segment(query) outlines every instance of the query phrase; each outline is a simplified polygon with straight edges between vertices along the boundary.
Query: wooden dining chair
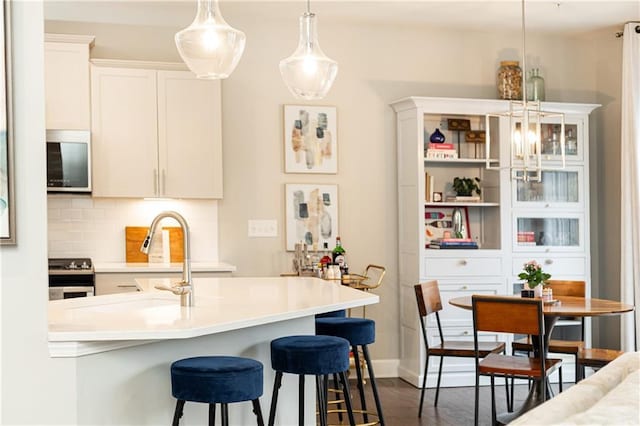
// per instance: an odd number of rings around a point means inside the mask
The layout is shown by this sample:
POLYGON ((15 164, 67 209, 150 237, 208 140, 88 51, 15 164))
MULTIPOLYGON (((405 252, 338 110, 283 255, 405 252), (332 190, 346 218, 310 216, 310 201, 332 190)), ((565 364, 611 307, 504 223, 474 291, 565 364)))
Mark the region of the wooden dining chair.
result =
MULTIPOLYGON (((549 375, 561 366, 562 360, 558 359, 547 359, 544 350, 539 351, 539 357, 535 358, 492 353, 483 358, 480 348, 479 332, 492 332, 522 334, 530 335, 542 349, 544 342, 544 330, 543 304, 542 300, 536 299, 495 296, 473 295, 472 302, 476 367, 476 382, 474 423, 478 426, 479 382, 480 376, 490 376, 491 386, 492 412, 492 424, 496 424, 496 409, 494 380, 496 376, 508 378, 512 377, 545 381, 549 375)), ((544 401, 546 391, 541 393, 544 401)))
MULTIPOLYGON (((439 368, 434 406, 437 406, 441 381, 442 370, 444 357, 453 357, 474 358, 476 355, 476 348, 482 358, 492 353, 505 352, 505 344, 502 342, 480 342, 477 349, 472 341, 444 340, 439 314, 442 309, 442 303, 437 281, 434 280, 423 283, 414 286, 417 303, 420 322, 426 351, 424 373, 421 391, 418 417, 421 417, 428 372, 429 358, 432 356, 440 356, 439 368), (430 345, 427 333, 427 317, 434 314, 436 321, 440 340, 438 344, 430 345)), ((508 395, 508 387, 506 382, 505 387, 508 395)))
MULTIPOLYGON (((581 370, 578 365, 578 354, 585 346, 584 342, 585 328, 584 317, 579 318, 571 317, 560 317, 555 326, 559 327, 573 325, 580 325, 580 340, 576 341, 572 340, 550 339, 548 352, 552 353, 573 355, 575 362, 575 382, 579 381, 581 370)), ((547 280, 545 286, 551 288, 553 293, 553 297, 560 296, 585 297, 585 281, 557 280, 547 280)), ((533 352, 533 347, 530 337, 525 337, 512 342, 512 351, 524 352, 528 355, 533 352)), ((562 382, 559 385, 559 391, 562 392, 562 382)))
POLYGON ((579 351, 578 356, 578 364, 581 371, 581 378, 585 378, 585 367, 590 367, 595 369, 599 369, 623 354, 624 354, 624 351, 600 348, 584 348, 579 351))

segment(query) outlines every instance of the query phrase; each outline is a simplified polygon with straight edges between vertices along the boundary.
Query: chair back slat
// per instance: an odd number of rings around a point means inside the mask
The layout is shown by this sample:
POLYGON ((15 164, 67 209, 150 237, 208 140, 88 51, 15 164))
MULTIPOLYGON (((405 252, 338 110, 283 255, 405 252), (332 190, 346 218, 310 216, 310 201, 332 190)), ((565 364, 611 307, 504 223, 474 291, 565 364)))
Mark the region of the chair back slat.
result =
POLYGON ((477 331, 484 331, 534 335, 540 335, 544 334, 542 303, 541 299, 532 299, 512 297, 506 297, 474 295, 472 301, 475 327, 477 331))
POLYGON ((386 268, 382 266, 373 264, 369 264, 365 270, 364 276, 366 277, 361 283, 361 285, 366 286, 370 289, 374 289, 380 286, 386 273, 386 268))
POLYGON ((581 297, 585 297, 586 292, 585 291, 586 284, 585 281, 559 280, 549 280, 545 282, 545 286, 551 288, 553 292, 553 296, 562 296, 581 297))
POLYGON ((434 280, 415 285, 414 287, 420 316, 424 317, 432 313, 438 312, 442 310, 442 304, 437 281, 434 280))

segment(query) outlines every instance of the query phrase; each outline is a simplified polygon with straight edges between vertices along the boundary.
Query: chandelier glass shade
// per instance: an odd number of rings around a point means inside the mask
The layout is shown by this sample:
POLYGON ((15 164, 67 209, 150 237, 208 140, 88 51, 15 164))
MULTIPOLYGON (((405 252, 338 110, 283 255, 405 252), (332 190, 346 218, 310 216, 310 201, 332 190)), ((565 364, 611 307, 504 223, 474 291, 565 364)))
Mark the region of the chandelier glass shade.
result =
POLYGON ((300 26, 299 44, 293 54, 280 62, 279 67, 284 83, 293 95, 298 99, 315 100, 324 98, 330 89, 336 77, 338 70, 337 62, 327 57, 320 48, 317 35, 317 23, 315 14, 308 11, 299 18, 300 26))
POLYGON ((241 31, 233 28, 227 24, 220 12, 217 0, 198 0, 196 17, 190 26, 176 33, 175 42, 180 55, 191 71, 195 73, 198 78, 207 79, 223 79, 228 77, 236 67, 244 51, 246 38, 245 34, 241 31))
MULTIPOLYGON (((549 170, 564 169, 566 164, 565 151, 565 122, 563 113, 543 110, 540 101, 527 101, 526 78, 522 78, 522 100, 515 100, 509 101, 509 109, 506 111, 487 114, 485 125, 487 130, 485 143, 486 165, 487 169, 500 169, 490 157, 490 151, 492 127, 491 123, 495 124, 508 119, 511 139, 511 151, 509 168, 511 169, 513 179, 528 181, 542 181, 542 170, 549 170), (551 123, 558 124, 559 121, 560 127, 560 156, 555 158, 551 161, 543 161, 542 146, 542 127, 544 123, 551 123), (491 118, 498 118, 498 120, 491 120, 491 118)), ((525 10, 525 0, 521 0, 522 28, 522 51, 523 75, 526 75, 525 10)))

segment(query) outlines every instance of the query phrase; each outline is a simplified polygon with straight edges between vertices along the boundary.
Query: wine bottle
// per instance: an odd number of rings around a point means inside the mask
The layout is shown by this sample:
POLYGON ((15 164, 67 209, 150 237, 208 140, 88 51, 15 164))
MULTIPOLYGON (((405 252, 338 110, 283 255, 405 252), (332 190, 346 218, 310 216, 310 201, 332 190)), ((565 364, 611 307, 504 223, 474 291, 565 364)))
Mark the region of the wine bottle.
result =
POLYGON ((323 244, 323 256, 320 260, 323 269, 327 267, 326 266, 332 262, 332 259, 331 254, 328 247, 328 242, 325 241, 323 244))
POLYGON ((340 237, 338 235, 336 238, 336 245, 332 252, 333 259, 333 263, 338 265, 342 267, 345 263, 345 250, 342 246, 340 237))

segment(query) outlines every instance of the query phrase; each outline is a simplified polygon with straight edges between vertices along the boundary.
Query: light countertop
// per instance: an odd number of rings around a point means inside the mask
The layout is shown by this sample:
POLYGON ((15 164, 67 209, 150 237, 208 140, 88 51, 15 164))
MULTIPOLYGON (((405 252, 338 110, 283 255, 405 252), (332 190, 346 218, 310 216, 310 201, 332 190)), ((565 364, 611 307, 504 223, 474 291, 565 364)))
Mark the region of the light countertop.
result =
POLYGON ((195 295, 195 307, 180 307, 179 296, 155 289, 155 285, 169 285, 176 279, 137 279, 141 292, 49 301, 49 348, 52 356, 78 356, 161 340, 190 338, 314 315, 319 313, 379 303, 378 295, 353 289, 337 283, 309 277, 276 277, 270 278, 227 277, 223 278, 194 278, 195 295))
MULTIPOLYGON (((144 273, 167 272, 182 272, 182 263, 136 263, 114 262, 94 262, 94 269, 96 273, 144 273)), ((192 272, 236 272, 236 266, 222 262, 191 262, 191 268, 192 272)))

